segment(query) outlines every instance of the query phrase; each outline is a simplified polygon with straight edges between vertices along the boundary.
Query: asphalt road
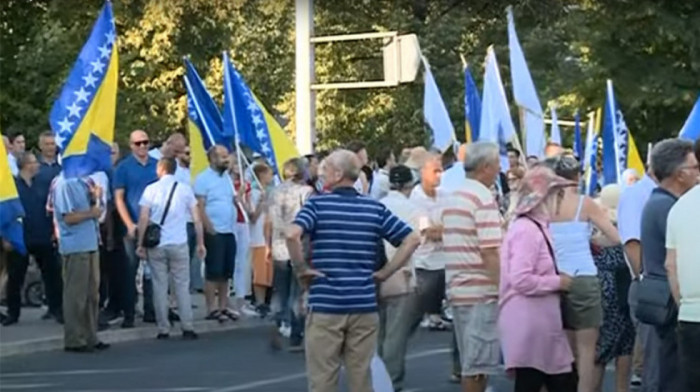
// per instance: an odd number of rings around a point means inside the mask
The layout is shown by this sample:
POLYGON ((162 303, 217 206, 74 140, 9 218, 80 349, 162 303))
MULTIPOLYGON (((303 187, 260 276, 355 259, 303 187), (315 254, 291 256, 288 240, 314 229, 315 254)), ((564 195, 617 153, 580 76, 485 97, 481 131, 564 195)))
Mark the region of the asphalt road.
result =
MULTIPOLYGON (((0 362, 0 391, 76 392, 234 392, 241 391, 264 392, 302 392, 307 390, 304 357, 302 353, 272 352, 268 349, 268 331, 259 328, 201 335, 199 341, 183 341, 173 336, 169 341, 151 340, 117 344, 102 353, 84 354, 52 352, 4 358, 0 362)), ((421 331, 411 341, 407 366, 406 392, 458 392, 460 387, 448 382, 450 367, 450 333, 421 331)), ((512 385, 504 376, 491 380, 493 392, 512 391, 512 385)), ((606 391, 613 391, 611 385, 607 385, 606 391)), ((608 384, 612 381, 609 373, 608 384)))

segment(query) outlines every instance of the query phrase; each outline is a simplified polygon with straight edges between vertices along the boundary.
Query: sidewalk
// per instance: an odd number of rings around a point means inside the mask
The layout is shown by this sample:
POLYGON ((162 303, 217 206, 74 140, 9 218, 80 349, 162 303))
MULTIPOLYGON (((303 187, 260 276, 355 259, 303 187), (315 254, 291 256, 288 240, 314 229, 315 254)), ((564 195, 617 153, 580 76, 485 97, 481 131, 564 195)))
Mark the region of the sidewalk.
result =
MULTIPOLYGON (((41 320, 41 316, 46 312, 45 308, 25 308, 21 312, 19 323, 6 327, 0 326, 0 357, 5 357, 46 351, 59 350, 63 348, 63 326, 52 320, 41 320)), ((244 316, 236 322, 222 322, 205 320, 206 310, 203 294, 192 294, 194 321, 194 328, 197 333, 217 332, 245 328, 253 328, 268 325, 268 322, 257 318, 248 318, 244 316)), ((157 329, 155 324, 144 323, 137 317, 135 329, 121 329, 119 324, 113 325, 108 329, 97 333, 101 340, 107 343, 116 343, 144 339, 154 339, 157 334, 157 329)), ((176 336, 180 335, 179 323, 175 323, 170 334, 176 336)))

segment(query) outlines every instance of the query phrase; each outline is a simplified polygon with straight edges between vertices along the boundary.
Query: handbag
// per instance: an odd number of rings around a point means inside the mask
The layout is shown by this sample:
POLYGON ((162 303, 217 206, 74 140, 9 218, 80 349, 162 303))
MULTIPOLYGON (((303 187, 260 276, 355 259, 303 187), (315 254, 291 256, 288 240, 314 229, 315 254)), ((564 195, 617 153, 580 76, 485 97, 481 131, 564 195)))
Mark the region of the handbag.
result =
POLYGON ((157 247, 159 245, 161 238, 161 228, 164 222, 169 210, 175 190, 177 186, 177 182, 175 182, 172 187, 170 192, 168 198, 164 211, 159 224, 154 223, 150 222, 146 228, 144 234, 143 242, 142 243, 144 247, 149 249, 157 247))
MULTIPOLYGON (((556 257, 554 249, 541 224, 535 220, 528 216, 521 216, 529 220, 535 224, 538 228, 542 235, 544 239, 553 262, 553 266, 556 274, 560 275, 556 262, 556 257)), ((564 306, 564 301, 560 292, 560 300, 561 314, 562 324, 564 329, 569 329, 570 323, 567 322, 566 314, 564 306)))
POLYGON ((636 318, 642 323, 660 327, 668 325, 674 322, 677 317, 677 308, 671 292, 669 283, 666 277, 648 274, 643 274, 639 281, 637 292, 637 305, 635 311, 636 318))

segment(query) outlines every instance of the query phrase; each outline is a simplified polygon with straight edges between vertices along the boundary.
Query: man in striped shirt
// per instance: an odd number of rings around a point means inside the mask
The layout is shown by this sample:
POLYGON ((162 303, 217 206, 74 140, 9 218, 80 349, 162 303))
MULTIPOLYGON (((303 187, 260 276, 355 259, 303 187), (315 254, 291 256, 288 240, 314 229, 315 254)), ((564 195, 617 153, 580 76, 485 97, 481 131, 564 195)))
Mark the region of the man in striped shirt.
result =
POLYGON ((501 220, 497 203, 489 189, 495 182, 500 170, 498 145, 491 143, 479 142, 470 144, 467 148, 464 165, 467 178, 466 183, 455 189, 443 212, 444 233, 443 238, 443 249, 446 265, 446 282, 448 298, 453 310, 453 323, 459 349, 462 374, 462 390, 466 392, 484 392, 487 386, 488 376, 499 372, 500 351, 497 331, 498 299, 499 249, 502 239, 501 220))
POLYGON ((419 236, 405 223, 395 216, 382 204, 368 197, 362 196, 352 187, 360 173, 361 164, 355 153, 339 149, 328 157, 324 168, 325 180, 333 192, 314 197, 306 202, 287 232, 287 246, 299 279, 310 281, 306 333, 306 359, 309 376, 309 391, 316 392, 336 390, 341 362, 344 362, 350 390, 356 392, 371 392, 370 362, 376 349, 378 328, 378 319, 375 281, 383 281, 404 265, 420 242, 419 236), (392 259, 377 271, 379 243, 383 238, 398 248, 392 259), (310 234, 312 253, 312 270, 302 256, 301 238, 303 234, 310 234))

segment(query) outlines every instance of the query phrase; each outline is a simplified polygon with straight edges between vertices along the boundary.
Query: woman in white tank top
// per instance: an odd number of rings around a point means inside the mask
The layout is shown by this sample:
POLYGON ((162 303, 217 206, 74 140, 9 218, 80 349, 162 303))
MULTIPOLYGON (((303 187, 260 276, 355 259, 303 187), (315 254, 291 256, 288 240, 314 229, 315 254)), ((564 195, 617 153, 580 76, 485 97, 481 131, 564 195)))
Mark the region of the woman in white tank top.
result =
MULTIPOLYGON (((579 379, 578 392, 594 392, 595 353, 599 330, 602 321, 601 290, 596 267, 590 248, 592 229, 592 225, 596 227, 613 243, 619 243, 620 239, 617 230, 608 218, 607 214, 588 196, 580 195, 576 186, 562 189, 559 198, 559 203, 556 213, 551 219, 550 228, 554 244, 557 265, 561 273, 574 277, 571 289, 563 298, 563 314, 570 341, 575 352, 579 379)), ((573 156, 561 155, 546 159, 543 164, 554 170, 557 175, 578 183, 580 179, 580 165, 573 156)))

